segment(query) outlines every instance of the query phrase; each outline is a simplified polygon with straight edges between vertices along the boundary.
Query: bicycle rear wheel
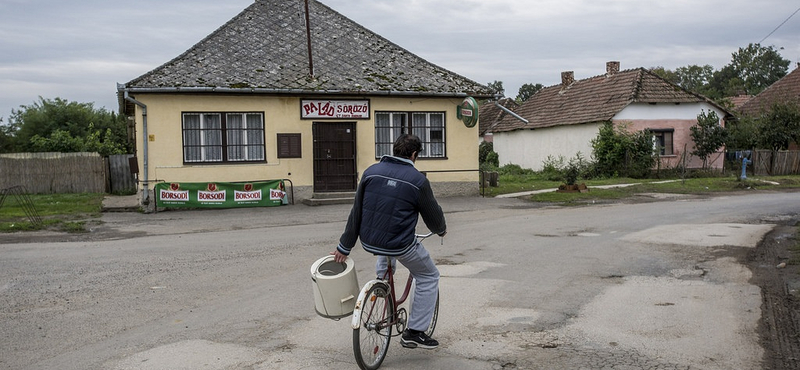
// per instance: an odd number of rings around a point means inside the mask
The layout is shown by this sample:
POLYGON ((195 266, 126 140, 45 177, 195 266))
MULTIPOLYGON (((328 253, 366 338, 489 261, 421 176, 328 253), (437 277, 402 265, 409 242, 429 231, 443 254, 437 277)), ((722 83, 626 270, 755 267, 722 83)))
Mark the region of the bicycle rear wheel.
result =
POLYGON ((353 332, 353 348, 356 361, 362 370, 374 370, 380 367, 387 353, 392 333, 392 316, 394 312, 394 304, 386 284, 376 284, 368 291, 361 308, 361 320, 360 327, 353 332))

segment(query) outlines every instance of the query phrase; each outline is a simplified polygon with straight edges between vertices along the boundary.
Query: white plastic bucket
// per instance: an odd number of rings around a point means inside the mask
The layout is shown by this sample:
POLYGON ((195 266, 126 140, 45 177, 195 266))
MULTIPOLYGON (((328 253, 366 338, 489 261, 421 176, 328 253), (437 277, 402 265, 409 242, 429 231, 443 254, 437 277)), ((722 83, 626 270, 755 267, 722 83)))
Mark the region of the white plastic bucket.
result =
POLYGON ((343 263, 336 263, 333 256, 329 255, 318 260, 312 264, 311 271, 316 312, 321 316, 326 318, 337 319, 351 315, 354 310, 355 302, 359 292, 359 287, 353 260, 349 258, 343 263))

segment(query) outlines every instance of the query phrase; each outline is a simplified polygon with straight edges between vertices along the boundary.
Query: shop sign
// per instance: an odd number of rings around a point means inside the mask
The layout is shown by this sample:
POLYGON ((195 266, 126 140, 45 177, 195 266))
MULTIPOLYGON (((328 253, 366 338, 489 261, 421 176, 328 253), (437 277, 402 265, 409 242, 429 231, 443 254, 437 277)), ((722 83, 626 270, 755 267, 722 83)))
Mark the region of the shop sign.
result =
POLYGON ((370 108, 369 100, 301 100, 301 118, 306 119, 339 119, 343 118, 360 119, 370 119, 370 108))
POLYGON ((475 126, 478 121, 479 115, 479 107, 477 101, 471 97, 466 97, 457 107, 457 118, 463 121, 466 127, 470 128, 475 126))
POLYGON ((278 180, 253 182, 237 183, 216 182, 212 183, 206 182, 192 183, 188 182, 172 183, 161 182, 155 185, 157 207, 168 208, 178 207, 191 208, 227 208, 250 207, 277 206, 288 203, 283 181, 278 180))

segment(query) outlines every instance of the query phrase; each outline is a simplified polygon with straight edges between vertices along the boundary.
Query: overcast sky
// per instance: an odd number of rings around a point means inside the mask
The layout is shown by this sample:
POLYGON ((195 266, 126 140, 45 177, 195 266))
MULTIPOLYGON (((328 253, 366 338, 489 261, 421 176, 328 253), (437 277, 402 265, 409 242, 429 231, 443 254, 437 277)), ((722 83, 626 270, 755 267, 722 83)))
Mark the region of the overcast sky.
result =
MULTIPOLYGON (((574 71, 576 80, 605 73, 605 62, 621 61, 621 69, 661 66, 670 69, 690 65, 712 65, 716 70, 729 63, 733 52, 752 43, 778 47, 783 57, 792 61, 791 70, 800 59, 800 12, 788 20, 800 7, 800 1, 786 0, 353 0, 321 0, 324 4, 426 60, 481 83, 503 81, 506 96, 515 97, 522 83, 539 83, 548 86, 560 83, 561 71, 574 71)), ((251 4, 255 0, 0 0, 0 115, 7 124, 12 109, 38 101, 38 96, 94 103, 95 107, 117 111, 116 83, 125 83, 157 67, 182 53, 251 4)))

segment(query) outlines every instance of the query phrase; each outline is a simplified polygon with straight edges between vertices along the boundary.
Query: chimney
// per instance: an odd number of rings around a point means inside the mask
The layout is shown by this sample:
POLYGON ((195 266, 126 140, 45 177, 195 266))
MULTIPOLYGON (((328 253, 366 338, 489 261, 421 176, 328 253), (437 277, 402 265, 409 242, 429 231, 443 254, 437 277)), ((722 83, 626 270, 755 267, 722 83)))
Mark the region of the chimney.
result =
POLYGON ((562 84, 562 88, 566 88, 574 82, 574 71, 566 71, 561 73, 562 84))
POLYGON ((606 76, 609 77, 614 75, 619 72, 620 66, 620 62, 618 61, 610 61, 606 63, 606 76))

